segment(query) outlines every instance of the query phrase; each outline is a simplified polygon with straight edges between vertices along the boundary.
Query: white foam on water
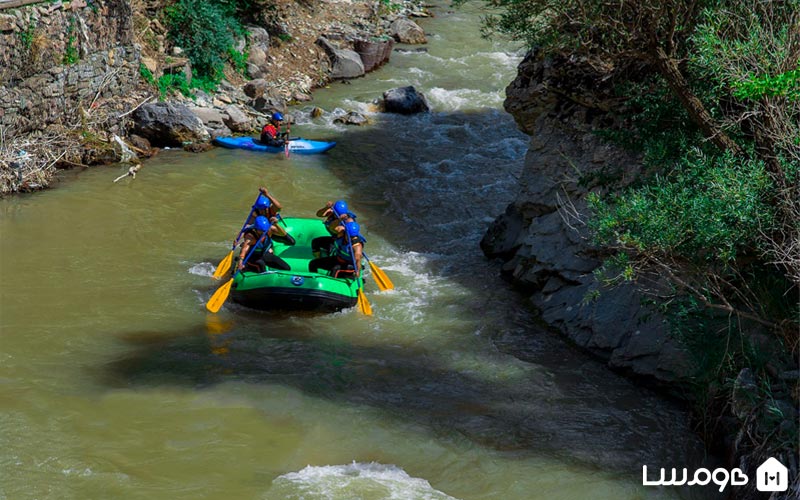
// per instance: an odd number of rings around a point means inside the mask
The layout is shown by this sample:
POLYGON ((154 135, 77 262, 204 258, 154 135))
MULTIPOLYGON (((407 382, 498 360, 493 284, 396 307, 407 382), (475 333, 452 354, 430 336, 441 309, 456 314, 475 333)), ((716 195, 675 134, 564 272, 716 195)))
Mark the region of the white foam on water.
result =
POLYGON ((208 262, 202 262, 192 265, 188 270, 188 272, 195 275, 209 277, 213 276, 216 269, 216 265, 208 262))
POLYGON ((276 478, 266 498, 305 499, 348 500, 356 498, 374 500, 458 500, 433 488, 426 479, 412 477, 397 465, 374 463, 360 463, 354 462, 346 465, 308 466, 297 472, 288 473, 276 478))
POLYGON ((467 89, 463 88, 450 90, 439 87, 435 87, 428 90, 426 94, 433 108, 438 111, 453 111, 467 109, 477 109, 487 107, 497 107, 503 104, 504 97, 503 91, 485 92, 475 89, 467 89))
POLYGON ((393 300, 382 309, 381 316, 384 321, 396 321, 414 325, 422 324, 426 321, 428 309, 435 304, 437 297, 444 293, 453 293, 452 284, 444 278, 432 274, 429 270, 431 261, 444 258, 437 254, 426 254, 415 252, 392 252, 387 255, 370 255, 376 262, 380 262, 380 267, 392 277, 395 282, 399 282, 401 277, 414 283, 414 286, 396 286, 394 290, 382 292, 393 296, 393 300))

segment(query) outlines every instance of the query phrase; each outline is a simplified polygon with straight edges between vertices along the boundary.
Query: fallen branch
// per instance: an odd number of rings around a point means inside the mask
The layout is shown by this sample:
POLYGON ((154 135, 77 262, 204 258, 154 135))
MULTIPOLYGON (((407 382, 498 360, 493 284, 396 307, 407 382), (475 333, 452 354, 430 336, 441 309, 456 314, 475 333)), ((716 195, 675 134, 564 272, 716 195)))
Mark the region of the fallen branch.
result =
POLYGON ((150 96, 141 102, 136 106, 130 110, 118 116, 117 115, 117 119, 124 117, 131 113, 154 98, 154 96, 150 96))
POLYGON ((141 165, 135 165, 130 167, 126 173, 116 178, 113 182, 115 183, 124 178, 128 176, 130 176, 135 179, 136 175, 141 165))

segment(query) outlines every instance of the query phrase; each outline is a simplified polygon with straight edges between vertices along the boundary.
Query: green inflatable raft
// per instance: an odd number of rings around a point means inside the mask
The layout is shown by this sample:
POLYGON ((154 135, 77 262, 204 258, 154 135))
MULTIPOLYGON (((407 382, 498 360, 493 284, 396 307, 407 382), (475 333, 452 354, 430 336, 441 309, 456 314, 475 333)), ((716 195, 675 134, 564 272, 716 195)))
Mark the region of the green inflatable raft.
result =
POLYGON ((309 261, 313 259, 311 244, 313 238, 330 236, 321 219, 295 218, 284 218, 280 223, 296 241, 296 245, 290 246, 277 241, 273 242, 273 252, 291 266, 291 270, 287 271, 267 268, 267 272, 261 273, 247 271, 237 274, 234 279, 231 295, 234 301, 247 307, 263 310, 307 310, 331 312, 356 305, 358 286, 355 280, 329 276, 325 270, 315 274, 309 271, 309 261))

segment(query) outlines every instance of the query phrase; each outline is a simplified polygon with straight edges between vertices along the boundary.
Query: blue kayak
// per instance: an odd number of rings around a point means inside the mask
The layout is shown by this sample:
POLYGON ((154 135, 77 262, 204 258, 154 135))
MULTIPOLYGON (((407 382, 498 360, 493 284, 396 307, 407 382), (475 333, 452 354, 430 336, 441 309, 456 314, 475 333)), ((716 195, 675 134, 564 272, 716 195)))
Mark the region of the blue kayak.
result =
MULTIPOLYGON (((259 141, 247 136, 242 137, 218 137, 213 140, 213 144, 223 147, 233 149, 243 149, 253 151, 272 153, 284 152, 284 147, 274 147, 263 145, 259 141)), ((289 142, 289 152, 295 154, 313 154, 324 153, 335 146, 336 142, 315 141, 302 138, 292 138, 289 142)))

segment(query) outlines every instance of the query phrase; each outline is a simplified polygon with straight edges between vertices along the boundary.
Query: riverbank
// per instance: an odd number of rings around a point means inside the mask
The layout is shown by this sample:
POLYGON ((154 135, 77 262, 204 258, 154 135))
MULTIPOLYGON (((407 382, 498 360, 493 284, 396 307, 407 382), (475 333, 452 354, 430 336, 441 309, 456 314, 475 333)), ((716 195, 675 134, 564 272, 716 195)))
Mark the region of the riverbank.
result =
MULTIPOLYGON (((515 201, 493 222, 480 244, 487 257, 503 260, 502 275, 528 297, 546 323, 558 329, 576 345, 603 360, 611 368, 693 404, 697 428, 711 450, 751 476, 768 457, 777 457, 789 470, 792 485, 786 499, 800 488, 798 453, 800 378, 796 322, 789 319, 782 329, 764 326, 768 323, 741 316, 733 329, 730 311, 671 309, 666 305, 684 301, 664 273, 616 269, 608 264, 613 249, 598 243, 590 227, 592 196, 614 197, 648 176, 642 155, 608 139, 630 130, 618 103, 624 102, 607 83, 611 69, 601 68, 584 58, 546 58, 532 50, 520 65, 516 79, 506 89, 505 109, 513 116, 520 129, 531 137, 515 201)), ((752 485, 734 492, 734 498, 761 498, 752 485)), ((689 283, 699 271, 688 267, 676 272, 689 283)), ((794 307, 790 298, 786 307, 794 307)))
MULTIPOLYGON (((206 129, 210 134, 188 139, 193 150, 201 150, 211 136, 236 133, 257 134, 266 116, 277 110, 285 110, 288 103, 311 100, 311 91, 335 79, 359 77, 366 71, 359 53, 352 51, 356 42, 384 43, 388 40, 418 42, 421 31, 410 19, 429 16, 418 1, 375 2, 351 0, 327 1, 316 4, 292 0, 256 1, 222 71, 224 76, 212 89, 194 74, 187 48, 177 45, 167 26, 169 15, 163 2, 115 0, 88 3, 79 0, 51 5, 34 3, 0 11, 0 42, 6 46, 0 90, 0 195, 48 188, 59 169, 114 163, 122 160, 134 162, 158 152, 146 141, 131 136, 135 109, 162 100, 183 104, 199 118, 198 130, 206 129)), ((368 60, 370 70, 384 60, 368 60)))

